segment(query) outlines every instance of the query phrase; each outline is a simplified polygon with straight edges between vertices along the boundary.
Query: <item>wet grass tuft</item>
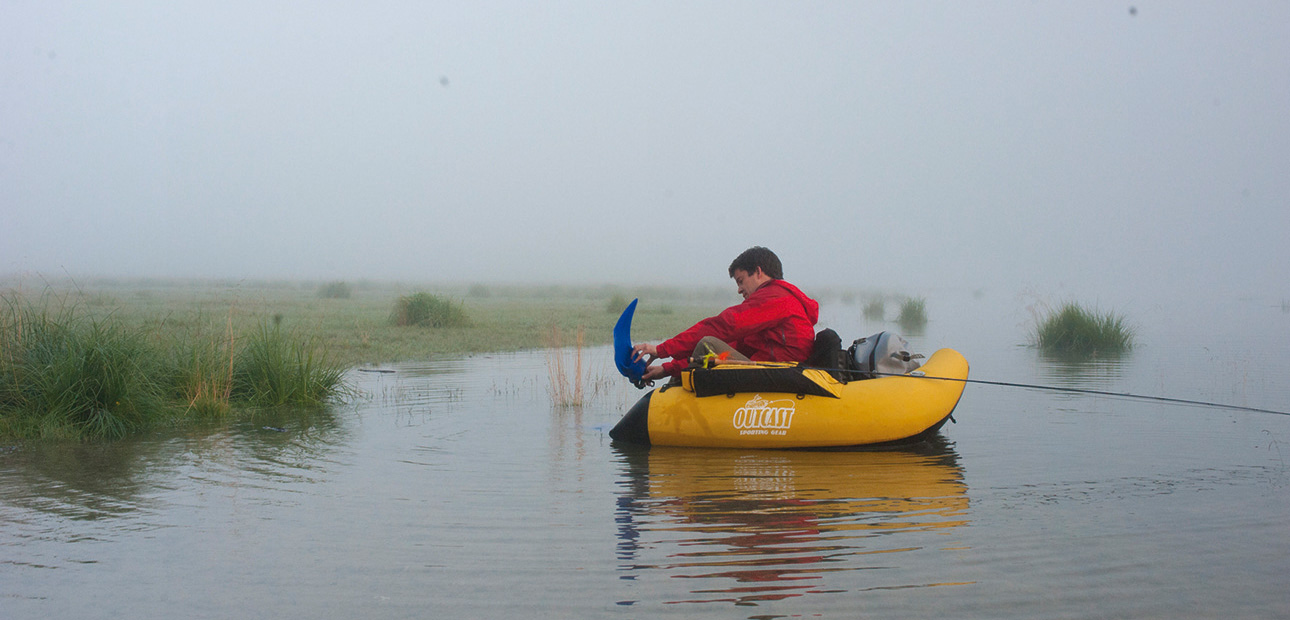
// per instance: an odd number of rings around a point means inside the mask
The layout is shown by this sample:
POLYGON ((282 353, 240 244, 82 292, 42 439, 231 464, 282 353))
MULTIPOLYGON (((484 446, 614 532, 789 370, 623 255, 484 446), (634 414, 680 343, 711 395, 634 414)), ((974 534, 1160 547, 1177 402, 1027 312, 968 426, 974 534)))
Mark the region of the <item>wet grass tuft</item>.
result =
POLYGON ((6 430, 37 437, 117 438, 142 428, 164 412, 164 386, 158 379, 164 366, 142 332, 127 330, 109 319, 99 320, 86 318, 66 309, 35 308, 8 298, 0 334, 0 417, 6 430))
POLYGON ((306 406, 319 404, 344 389, 342 368, 325 362, 313 339, 289 333, 278 324, 263 323, 248 338, 236 357, 232 372, 231 395, 255 406, 280 406, 287 405, 306 406))
POLYGON ((470 321, 463 305, 442 297, 425 292, 419 292, 414 294, 398 297, 390 322, 399 326, 412 326, 438 328, 447 327, 466 327, 470 325, 470 321))
POLYGON ((883 320, 885 313, 885 301, 881 298, 867 301, 863 308, 863 317, 868 320, 879 321, 883 320))
POLYGON ((1039 321, 1034 340, 1039 349, 1045 353, 1055 355, 1089 357, 1118 355, 1129 351, 1133 345, 1133 333, 1123 317, 1112 312, 1103 313, 1088 309, 1074 302, 1068 302, 1056 311, 1050 313, 1039 321))
POLYGON ((926 301, 922 298, 907 298, 902 302, 896 322, 900 325, 902 330, 913 333, 919 333, 927 324, 926 301))

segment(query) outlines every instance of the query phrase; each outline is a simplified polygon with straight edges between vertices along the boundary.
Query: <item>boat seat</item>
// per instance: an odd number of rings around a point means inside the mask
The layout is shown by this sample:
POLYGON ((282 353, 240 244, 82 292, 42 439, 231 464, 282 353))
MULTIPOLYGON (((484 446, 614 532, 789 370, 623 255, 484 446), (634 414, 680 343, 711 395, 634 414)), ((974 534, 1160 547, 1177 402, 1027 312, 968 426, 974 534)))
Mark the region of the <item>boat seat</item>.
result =
POLYGON ((846 352, 841 345, 842 343, 840 336, 831 328, 825 328, 816 335, 810 356, 801 366, 820 369, 825 371, 839 381, 846 382, 860 377, 848 369, 846 352))

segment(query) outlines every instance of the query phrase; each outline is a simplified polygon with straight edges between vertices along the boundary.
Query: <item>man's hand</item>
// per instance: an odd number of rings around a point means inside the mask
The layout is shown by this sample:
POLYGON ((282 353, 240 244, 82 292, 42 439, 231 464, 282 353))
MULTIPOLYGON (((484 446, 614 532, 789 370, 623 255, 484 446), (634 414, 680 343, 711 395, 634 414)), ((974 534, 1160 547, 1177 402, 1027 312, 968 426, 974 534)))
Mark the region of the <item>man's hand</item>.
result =
POLYGON ((650 366, 642 376, 642 381, 652 381, 663 378, 666 374, 661 365, 657 365, 653 366, 650 366))
POLYGON ((646 343, 634 345, 632 361, 638 361, 645 358, 646 364, 652 363, 657 357, 657 348, 653 345, 646 343))

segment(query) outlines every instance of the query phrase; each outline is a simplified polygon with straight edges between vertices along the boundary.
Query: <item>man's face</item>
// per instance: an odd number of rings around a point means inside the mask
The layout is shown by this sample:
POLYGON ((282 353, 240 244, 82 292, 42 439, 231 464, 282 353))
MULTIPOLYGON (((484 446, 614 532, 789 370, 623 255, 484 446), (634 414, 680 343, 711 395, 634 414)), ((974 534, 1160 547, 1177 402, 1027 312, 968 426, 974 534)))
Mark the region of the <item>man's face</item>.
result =
POLYGON ((759 266, 754 273, 750 273, 741 269, 735 269, 733 272, 733 277, 736 283, 739 294, 745 299, 759 288, 763 284, 770 279, 759 266))

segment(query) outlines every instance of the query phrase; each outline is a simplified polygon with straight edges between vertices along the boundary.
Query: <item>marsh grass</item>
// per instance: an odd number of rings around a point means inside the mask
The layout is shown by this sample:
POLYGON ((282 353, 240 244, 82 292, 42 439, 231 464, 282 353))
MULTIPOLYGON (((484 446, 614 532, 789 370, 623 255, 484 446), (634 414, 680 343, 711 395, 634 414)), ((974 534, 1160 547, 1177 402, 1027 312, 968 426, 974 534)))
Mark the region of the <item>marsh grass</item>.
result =
MULTIPOLYGON (((278 282, 247 280, 109 280, 99 278, 71 284, 61 281, 36 283, 59 296, 78 299, 87 316, 114 320, 131 329, 144 329, 158 345, 201 338, 207 341, 225 340, 230 308, 234 308, 231 325, 239 348, 246 334, 257 328, 260 322, 281 313, 284 326, 307 326, 337 363, 349 366, 478 353, 545 349, 550 325, 557 325, 570 334, 580 325, 585 327, 587 347, 611 343, 616 315, 606 312, 605 303, 615 290, 641 299, 633 325, 633 337, 643 341, 665 339, 738 300, 725 286, 703 288, 587 286, 489 284, 487 297, 468 296, 472 283, 456 285, 361 281, 353 283, 353 298, 318 301, 319 282, 278 282), (421 290, 462 302, 469 319, 468 326, 415 330, 391 323, 391 311, 401 294, 421 290), (118 299, 120 306, 86 305, 80 291, 86 296, 118 299)), ((20 291, 23 280, 0 280, 0 287, 20 291)))
POLYGON ((442 297, 425 292, 419 292, 414 294, 398 297, 390 322, 399 326, 412 326, 438 328, 465 327, 470 326, 470 321, 463 305, 442 297))
POLYGON ((319 287, 318 293, 318 297, 324 299, 347 299, 351 298, 353 294, 352 287, 347 283, 343 281, 336 281, 327 283, 319 287))
POLYGON ((549 390, 553 403, 559 407, 578 407, 584 405, 585 387, 585 378, 583 368, 583 352, 585 341, 585 330, 580 325, 576 332, 575 340, 572 350, 565 344, 562 330, 557 326, 552 326, 548 335, 547 368, 550 381, 549 390))
POLYGON ((896 321, 903 330, 913 333, 919 332, 925 327, 927 322, 926 305, 925 299, 921 298, 906 298, 902 303, 896 321))
POLYGON ((1133 347, 1133 332, 1123 317, 1112 312, 1102 313, 1088 309, 1074 302, 1067 302, 1054 312, 1050 312, 1039 320, 1033 341, 1043 353, 1055 355, 1086 357, 1121 355, 1133 347))
POLYGON ((62 437, 117 438, 147 426, 165 413, 164 385, 158 379, 164 366, 142 332, 126 329, 112 320, 81 317, 70 307, 31 307, 14 298, 6 298, 0 345, 0 432, 25 436, 55 438, 62 437))
POLYGON ((343 368, 328 362, 320 351, 315 339, 295 334, 283 329, 279 323, 264 322, 247 337, 244 346, 235 354, 231 380, 231 395, 254 406, 276 406, 289 405, 302 406, 317 405, 344 391, 343 368))
POLYGON ((617 316, 622 314, 631 301, 625 294, 617 292, 612 294, 606 305, 606 312, 617 316))
POLYGON ((863 309, 863 317, 868 320, 881 321, 885 315, 885 303, 882 298, 878 298, 865 303, 863 309))
POLYGON ((205 417, 219 417, 230 413, 234 366, 233 353, 236 341, 230 312, 226 338, 216 336, 204 337, 200 334, 189 340, 178 342, 173 349, 173 395, 186 403, 187 410, 197 415, 205 417))
POLYGON ((228 414, 234 406, 315 405, 348 393, 342 380, 343 366, 329 362, 316 351, 315 340, 286 333, 280 326, 266 323, 246 338, 236 334, 231 311, 223 335, 208 334, 200 317, 168 329, 158 329, 156 323, 130 324, 110 312, 96 315, 81 305, 45 295, 33 303, 16 294, 6 294, 0 307, 0 436, 11 438, 69 438, 87 440, 119 438, 163 423, 228 414))

